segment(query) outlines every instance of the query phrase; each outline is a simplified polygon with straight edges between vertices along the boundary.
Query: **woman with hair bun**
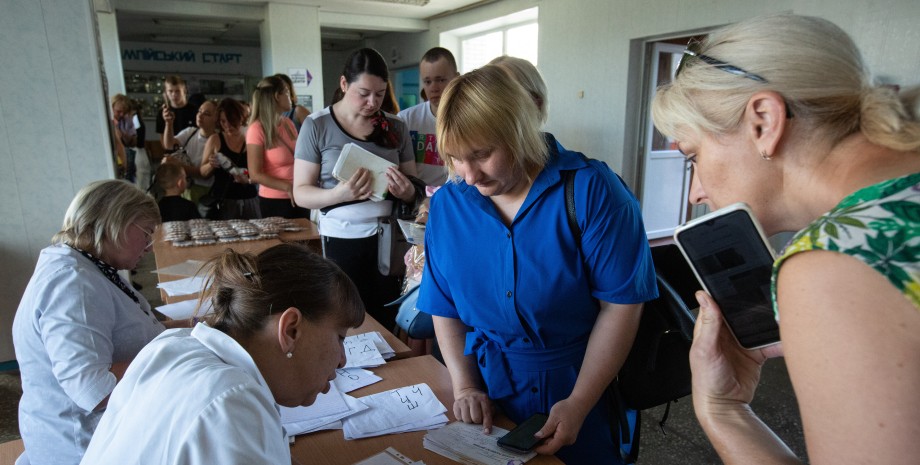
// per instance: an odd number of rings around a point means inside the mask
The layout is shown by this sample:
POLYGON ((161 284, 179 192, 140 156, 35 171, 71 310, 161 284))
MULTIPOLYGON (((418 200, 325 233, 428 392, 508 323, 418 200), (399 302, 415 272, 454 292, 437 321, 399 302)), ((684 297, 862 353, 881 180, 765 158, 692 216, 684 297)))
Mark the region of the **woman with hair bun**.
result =
POLYGON ((920 126, 917 87, 899 94, 895 88, 874 83, 855 44, 843 30, 825 19, 793 15, 777 15, 747 20, 712 33, 706 40, 688 46, 673 82, 658 89, 652 108, 655 125, 664 134, 673 138, 694 168, 690 199, 715 209, 746 201, 768 234, 799 230, 774 264, 772 296, 783 342, 757 350, 743 350, 725 328, 718 307, 707 293, 697 292, 701 309, 691 354, 694 412, 725 463, 791 463, 799 460, 749 408, 763 364, 768 357, 784 355, 802 417, 809 459, 813 463, 914 463, 920 455, 920 424, 913 415, 920 407, 920 372, 915 358, 920 351, 920 126))
POLYGON ((362 324, 365 310, 353 284, 336 265, 298 244, 280 244, 255 256, 227 250, 205 265, 210 268, 201 302, 211 301, 214 310, 192 329, 167 331, 143 349, 115 391, 83 459, 83 464, 162 463, 204 464, 291 464, 289 446, 276 404, 291 407, 312 405, 319 393, 326 392, 345 360, 343 341, 348 329, 362 324))

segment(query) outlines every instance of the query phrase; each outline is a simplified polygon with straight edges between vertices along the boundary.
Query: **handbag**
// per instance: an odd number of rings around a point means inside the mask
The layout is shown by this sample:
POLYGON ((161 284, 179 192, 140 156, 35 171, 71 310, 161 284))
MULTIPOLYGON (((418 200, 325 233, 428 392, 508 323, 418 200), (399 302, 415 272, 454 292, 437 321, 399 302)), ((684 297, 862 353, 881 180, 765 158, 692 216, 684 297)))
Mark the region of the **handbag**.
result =
POLYGON ((411 202, 406 202, 398 198, 393 200, 394 205, 390 215, 378 219, 378 270, 381 275, 388 276, 404 276, 406 271, 405 256, 411 247, 398 224, 398 219, 413 219, 418 206, 425 197, 425 183, 417 177, 406 175, 415 188, 415 196, 411 202))
POLYGON ((640 410, 668 403, 691 393, 691 374, 689 362, 689 353, 692 342, 693 324, 695 320, 692 314, 675 290, 661 275, 656 273, 659 297, 645 304, 634 344, 617 377, 620 393, 626 406, 633 409, 640 410))
POLYGON ((396 318, 396 324, 401 330, 405 331, 408 337, 415 339, 427 339, 435 337, 432 318, 430 314, 422 312, 416 307, 419 295, 420 286, 416 285, 410 289, 398 299, 385 305, 387 307, 398 305, 398 312, 396 318))
POLYGON ((393 212, 390 216, 378 218, 378 260, 377 267, 380 274, 386 276, 401 276, 405 274, 406 270, 404 259, 405 255, 409 250, 411 245, 404 236, 401 230, 398 226, 398 221, 397 209, 395 206, 393 212))
POLYGON ((181 146, 176 146, 172 152, 168 152, 163 155, 169 157, 176 159, 184 165, 192 165, 192 162, 190 156, 187 151, 187 145, 192 138, 196 135, 199 129, 195 128, 189 135, 189 136, 181 146))

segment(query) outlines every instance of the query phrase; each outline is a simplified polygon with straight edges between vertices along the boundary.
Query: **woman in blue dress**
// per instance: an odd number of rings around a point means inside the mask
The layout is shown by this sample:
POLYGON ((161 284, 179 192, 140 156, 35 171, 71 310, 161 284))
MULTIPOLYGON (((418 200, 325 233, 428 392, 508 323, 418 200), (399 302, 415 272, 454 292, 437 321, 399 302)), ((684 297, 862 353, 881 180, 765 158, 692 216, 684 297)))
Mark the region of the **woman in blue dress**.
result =
POLYGON ((657 297, 654 271, 638 202, 618 177, 602 163, 585 159, 581 154, 559 149, 554 139, 540 132, 540 116, 530 96, 498 67, 491 64, 455 79, 445 92, 438 115, 437 140, 452 179, 433 196, 426 234, 426 265, 417 308, 433 315, 438 341, 451 376, 455 398, 454 413, 462 421, 481 424, 490 431, 494 412, 493 402, 518 424, 539 411, 550 417, 538 435, 544 439, 535 451, 558 456, 568 463, 620 463, 602 396, 629 352, 638 325, 642 303, 657 297), (561 171, 574 170, 576 214, 582 235, 580 248, 567 221, 561 171))

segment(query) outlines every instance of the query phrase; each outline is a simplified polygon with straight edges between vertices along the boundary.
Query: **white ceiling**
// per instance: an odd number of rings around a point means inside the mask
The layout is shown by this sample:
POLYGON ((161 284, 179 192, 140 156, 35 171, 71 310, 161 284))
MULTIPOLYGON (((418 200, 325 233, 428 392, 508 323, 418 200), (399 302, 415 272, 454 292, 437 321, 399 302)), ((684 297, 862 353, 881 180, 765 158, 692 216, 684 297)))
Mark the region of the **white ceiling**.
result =
MULTIPOLYGON (((211 0, 192 1, 170 0, 95 0, 97 9, 115 11, 119 35, 122 41, 214 44, 215 45, 259 46, 260 40, 259 28, 264 6, 276 0, 211 0)), ((283 0, 283 3, 318 7, 324 50, 349 50, 360 46, 363 39, 375 37, 393 31, 425 31, 429 19, 496 0, 430 0, 423 6, 401 3, 415 0, 283 0)))

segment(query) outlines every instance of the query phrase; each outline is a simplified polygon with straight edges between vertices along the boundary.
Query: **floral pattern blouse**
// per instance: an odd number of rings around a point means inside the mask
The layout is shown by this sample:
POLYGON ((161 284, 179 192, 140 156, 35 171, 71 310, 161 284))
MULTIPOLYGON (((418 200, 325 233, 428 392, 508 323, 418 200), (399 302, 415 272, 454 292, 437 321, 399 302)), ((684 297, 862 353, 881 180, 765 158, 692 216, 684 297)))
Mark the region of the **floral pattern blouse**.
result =
POLYGON ((824 250, 833 251, 856 257, 882 274, 920 310, 920 172, 893 179, 858 190, 845 198, 834 208, 797 233, 774 264, 771 286, 774 309, 779 319, 776 301, 776 289, 778 272, 783 262, 794 254, 811 250, 824 250))

